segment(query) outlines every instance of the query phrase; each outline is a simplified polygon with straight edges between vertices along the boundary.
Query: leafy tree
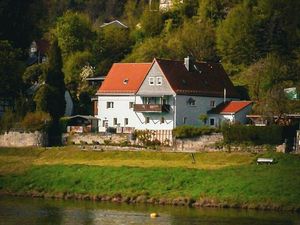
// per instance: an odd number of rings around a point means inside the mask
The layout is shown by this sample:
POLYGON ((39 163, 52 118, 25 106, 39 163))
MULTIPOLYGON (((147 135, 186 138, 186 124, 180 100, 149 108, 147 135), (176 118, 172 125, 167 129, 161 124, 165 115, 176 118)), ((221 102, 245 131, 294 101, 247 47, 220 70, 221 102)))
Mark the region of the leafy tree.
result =
POLYGON ((143 14, 141 18, 141 28, 143 33, 145 37, 152 37, 158 35, 159 35, 163 28, 164 24, 163 22, 161 13, 158 11, 151 11, 147 9, 146 9, 143 14))
POLYGON ((231 10, 225 20, 221 22, 217 29, 217 33, 216 46, 223 61, 228 64, 237 65, 249 65, 256 61, 259 57, 257 56, 258 51, 256 47, 255 26, 255 21, 253 17, 252 12, 251 6, 247 4, 243 3, 238 5, 231 10))
POLYGON ((289 110, 287 103, 288 103, 283 91, 284 88, 293 86, 293 84, 299 80, 297 73, 294 69, 293 64, 286 59, 282 58, 275 54, 270 54, 265 58, 260 60, 256 63, 252 65, 245 71, 240 75, 239 80, 242 84, 247 85, 251 99, 258 102, 256 109, 257 113, 268 114, 280 114, 284 112, 288 112, 289 110))
POLYGON ((9 0, 1 0, 0 5, 0 19, 1 23, 0 32, 0 40, 7 40, 11 41, 13 46, 23 49, 29 48, 28 47, 33 38, 39 36, 42 29, 40 22, 44 18, 46 14, 45 2, 38 0, 30 0, 26 1, 18 0, 13 1, 9 0))
POLYGON ((22 63, 19 61, 20 51, 12 46, 9 41, 4 40, 0 40, 0 97, 5 98, 15 99, 18 95, 19 93, 22 89, 22 80, 20 76, 21 72, 22 74, 23 67, 22 63))
POLYGON ((130 51, 132 42, 129 36, 130 35, 129 30, 115 27, 106 27, 98 32, 96 41, 95 41, 93 46, 92 53, 96 60, 95 64, 99 64, 97 65, 98 71, 102 74, 106 74, 106 73, 114 62, 118 62, 124 58, 130 51))
POLYGON ((300 17, 299 13, 300 7, 300 2, 291 0, 262 0, 257 2, 257 6, 255 9, 254 14, 258 19, 259 23, 257 27, 256 38, 261 52, 262 50, 265 54, 269 52, 276 52, 277 54, 286 55, 290 56, 292 51, 296 49, 299 46, 300 38, 299 30, 300 26, 300 17))
POLYGON ((45 79, 45 75, 47 71, 47 64, 43 63, 44 64, 34 64, 26 68, 24 72, 22 77, 24 82, 27 84, 32 84, 34 83, 45 79))
POLYGON ((70 87, 72 92, 77 93, 77 88, 80 83, 82 80, 80 76, 83 67, 90 64, 93 58, 92 54, 87 51, 83 51, 85 52, 76 52, 68 57, 64 65, 64 71, 65 77, 64 79, 67 86, 70 87))
POLYGON ((93 37, 93 33, 91 30, 91 23, 87 15, 83 14, 76 13, 69 11, 59 18, 56 27, 56 31, 58 42, 64 56, 77 51, 82 51, 90 47, 93 37))
POLYGON ((213 22, 214 25, 217 25, 220 21, 224 20, 229 12, 237 3, 241 3, 243 1, 241 0, 199 0, 199 5, 198 14, 200 19, 205 21, 209 20, 213 22))
POLYGON ((186 55, 192 54, 196 59, 201 60, 216 60, 215 39, 215 33, 213 29, 211 24, 208 22, 203 22, 187 21, 189 22, 185 22, 181 30, 181 42, 184 53, 186 55))

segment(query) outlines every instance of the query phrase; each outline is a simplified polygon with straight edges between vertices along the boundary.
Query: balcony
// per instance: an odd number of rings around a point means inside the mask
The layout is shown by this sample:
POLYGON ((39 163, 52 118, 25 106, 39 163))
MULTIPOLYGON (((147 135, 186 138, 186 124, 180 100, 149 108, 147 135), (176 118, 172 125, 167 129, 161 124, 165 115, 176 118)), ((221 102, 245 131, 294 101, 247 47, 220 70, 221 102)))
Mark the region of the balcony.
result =
POLYGON ((170 110, 170 105, 164 104, 134 104, 134 111, 137 112, 154 113, 158 113, 169 112, 170 110))

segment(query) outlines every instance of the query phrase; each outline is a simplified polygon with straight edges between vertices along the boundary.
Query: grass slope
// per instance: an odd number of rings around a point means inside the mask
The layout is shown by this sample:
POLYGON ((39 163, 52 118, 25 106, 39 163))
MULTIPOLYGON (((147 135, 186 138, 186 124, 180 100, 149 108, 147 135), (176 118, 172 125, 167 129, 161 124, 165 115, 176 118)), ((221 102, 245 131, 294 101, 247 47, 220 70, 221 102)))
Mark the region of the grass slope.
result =
POLYGON ((287 209, 300 207, 300 157, 296 155, 289 155, 270 153, 262 156, 275 158, 279 163, 272 165, 257 165, 253 163, 258 155, 230 153, 196 153, 196 164, 192 164, 189 154, 180 153, 118 152, 81 152, 66 148, 58 150, 8 149, 0 149, 0 189, 16 192, 22 192, 35 191, 51 193, 72 193, 98 195, 113 195, 117 193, 127 196, 146 195, 150 197, 165 198, 187 197, 195 199, 206 198, 216 199, 220 201, 236 204, 262 204, 279 205, 287 209), (113 166, 108 166, 110 161, 113 166), (131 163, 131 168, 127 165, 131 163))

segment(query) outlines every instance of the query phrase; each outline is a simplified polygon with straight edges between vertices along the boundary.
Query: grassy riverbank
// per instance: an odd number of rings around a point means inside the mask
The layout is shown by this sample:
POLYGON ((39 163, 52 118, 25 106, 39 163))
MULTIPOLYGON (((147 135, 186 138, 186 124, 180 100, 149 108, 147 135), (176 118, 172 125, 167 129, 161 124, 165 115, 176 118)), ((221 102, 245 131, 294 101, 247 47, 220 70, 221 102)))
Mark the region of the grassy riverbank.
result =
POLYGON ((5 192, 19 193, 40 196, 47 196, 85 198, 133 202, 137 201, 166 204, 190 204, 208 206, 212 206, 256 208, 268 208, 290 210, 300 209, 300 157, 296 155, 289 155, 270 153, 264 155, 275 158, 279 163, 272 165, 255 165, 255 159, 263 155, 233 153, 199 153, 195 155, 196 163, 192 163, 190 154, 182 153, 136 152, 84 152, 70 148, 62 148, 49 150, 39 149, 0 149, 0 191, 5 192))

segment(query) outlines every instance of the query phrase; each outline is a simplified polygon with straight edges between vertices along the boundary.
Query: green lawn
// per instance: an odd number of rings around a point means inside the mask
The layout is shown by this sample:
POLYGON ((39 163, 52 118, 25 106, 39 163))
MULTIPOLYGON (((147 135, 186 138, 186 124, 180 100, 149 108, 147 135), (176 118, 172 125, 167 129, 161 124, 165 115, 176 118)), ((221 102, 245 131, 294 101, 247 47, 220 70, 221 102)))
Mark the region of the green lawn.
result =
POLYGON ((256 205, 263 204, 277 205, 287 209, 300 208, 300 155, 269 153, 262 155, 243 153, 196 153, 196 164, 192 163, 190 154, 184 153, 136 152, 84 152, 69 147, 49 150, 39 149, 0 149, 0 189, 16 192, 22 192, 35 191, 51 193, 72 193, 98 195, 112 195, 119 193, 125 196, 134 196, 144 194, 150 197, 165 198, 187 197, 197 200, 201 198, 208 198, 233 204, 252 204, 256 205), (255 159, 262 156, 275 158, 277 163, 273 165, 255 165, 255 159))

